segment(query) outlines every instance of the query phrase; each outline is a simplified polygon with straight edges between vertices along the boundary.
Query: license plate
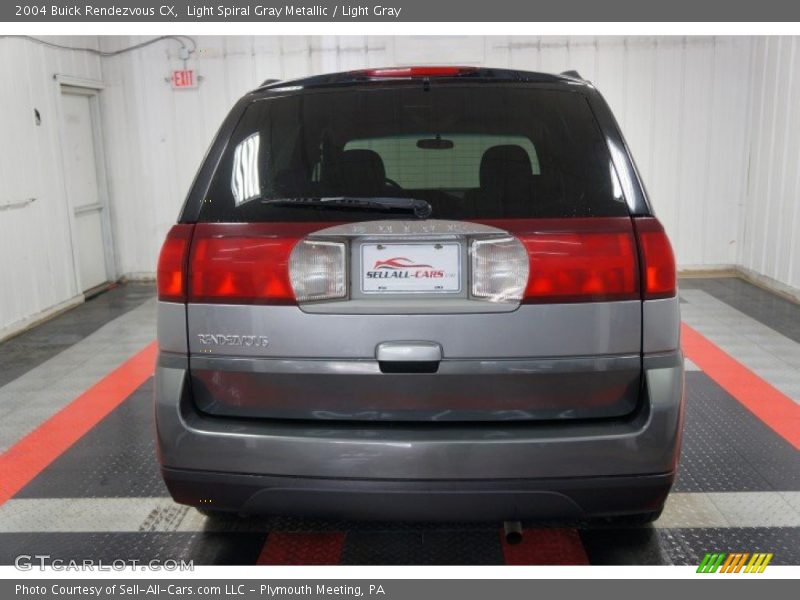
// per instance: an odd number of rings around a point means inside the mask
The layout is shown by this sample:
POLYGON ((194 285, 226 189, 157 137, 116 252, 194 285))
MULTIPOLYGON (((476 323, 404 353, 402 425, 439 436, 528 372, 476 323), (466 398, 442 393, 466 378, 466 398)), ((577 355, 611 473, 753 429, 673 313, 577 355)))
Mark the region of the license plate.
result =
POLYGON ((459 243, 420 243, 398 244, 362 244, 361 249, 361 292, 375 294, 407 293, 457 293, 461 291, 461 249, 459 243))

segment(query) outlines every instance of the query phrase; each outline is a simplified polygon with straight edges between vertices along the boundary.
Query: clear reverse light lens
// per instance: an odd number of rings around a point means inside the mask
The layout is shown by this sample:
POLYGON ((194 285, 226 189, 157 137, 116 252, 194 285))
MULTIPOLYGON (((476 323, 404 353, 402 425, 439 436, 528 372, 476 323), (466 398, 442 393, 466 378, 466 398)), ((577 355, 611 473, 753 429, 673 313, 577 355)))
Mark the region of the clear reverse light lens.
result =
POLYGON ((345 247, 344 243, 303 240, 297 244, 291 252, 289 264, 290 278, 295 297, 298 302, 302 302, 335 299, 346 297, 345 260, 345 247))
POLYGON ((527 253, 520 241, 512 237, 473 241, 471 248, 472 278, 472 296, 494 302, 518 302, 522 300, 527 283, 529 272, 529 265, 527 253))

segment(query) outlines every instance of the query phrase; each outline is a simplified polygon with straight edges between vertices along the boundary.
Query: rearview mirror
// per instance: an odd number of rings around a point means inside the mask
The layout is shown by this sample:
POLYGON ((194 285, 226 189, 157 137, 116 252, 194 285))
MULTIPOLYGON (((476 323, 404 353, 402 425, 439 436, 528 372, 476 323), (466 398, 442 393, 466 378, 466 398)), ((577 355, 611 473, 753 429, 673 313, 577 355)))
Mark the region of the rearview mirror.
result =
POLYGON ((416 144, 419 149, 438 150, 452 149, 454 146, 454 141, 447 139, 443 139, 438 135, 434 138, 425 138, 418 140, 416 144))

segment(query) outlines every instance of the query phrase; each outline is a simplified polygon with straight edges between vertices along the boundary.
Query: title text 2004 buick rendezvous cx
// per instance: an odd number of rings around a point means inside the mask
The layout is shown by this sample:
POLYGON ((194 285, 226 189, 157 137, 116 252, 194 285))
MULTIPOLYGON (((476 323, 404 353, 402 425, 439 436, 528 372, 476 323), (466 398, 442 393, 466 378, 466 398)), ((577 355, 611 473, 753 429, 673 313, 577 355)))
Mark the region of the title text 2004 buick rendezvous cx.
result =
POLYGON ((658 516, 675 475, 682 428, 683 374, 674 258, 663 228, 652 214, 642 183, 615 120, 598 91, 574 74, 560 75, 465 67, 415 67, 366 70, 269 83, 243 97, 227 116, 193 184, 177 225, 169 232, 158 265, 159 318, 156 411, 159 455, 168 488, 176 501, 218 511, 367 518, 428 519, 489 519, 623 517, 646 521, 658 516))

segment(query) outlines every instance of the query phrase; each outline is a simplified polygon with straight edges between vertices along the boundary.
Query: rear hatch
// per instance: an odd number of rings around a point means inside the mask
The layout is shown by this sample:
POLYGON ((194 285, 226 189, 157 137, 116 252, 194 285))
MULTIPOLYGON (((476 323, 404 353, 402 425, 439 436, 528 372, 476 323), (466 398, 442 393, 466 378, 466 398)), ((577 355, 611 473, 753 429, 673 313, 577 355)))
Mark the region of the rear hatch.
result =
POLYGON ((175 226, 161 255, 176 263, 175 299, 187 302, 192 397, 200 410, 212 415, 249 418, 372 421, 531 421, 620 417, 636 410, 641 384, 641 286, 659 275, 657 267, 642 269, 636 229, 660 230, 656 221, 631 219, 608 147, 584 95, 570 87, 409 79, 405 81, 305 90, 277 90, 253 101, 245 110, 217 164, 196 223, 175 226))

